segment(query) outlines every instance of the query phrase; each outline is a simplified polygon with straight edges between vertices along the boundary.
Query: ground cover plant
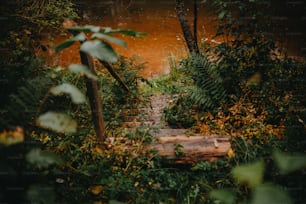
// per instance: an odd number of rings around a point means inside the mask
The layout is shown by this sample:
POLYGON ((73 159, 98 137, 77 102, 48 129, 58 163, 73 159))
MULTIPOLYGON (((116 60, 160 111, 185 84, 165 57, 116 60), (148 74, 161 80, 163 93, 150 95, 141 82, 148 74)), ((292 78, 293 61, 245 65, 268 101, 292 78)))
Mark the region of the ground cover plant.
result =
MULTIPOLYGON (((305 192, 306 186, 301 178, 305 177, 306 158, 305 145, 306 121, 305 98, 305 62, 295 61, 284 54, 274 55, 275 47, 272 41, 252 32, 253 39, 228 41, 215 46, 207 44, 203 45, 200 53, 181 60, 172 60, 170 74, 157 79, 147 80, 139 76, 139 69, 142 65, 134 59, 119 58, 112 66, 132 92, 125 91, 117 80, 105 70, 99 71, 94 75, 85 67, 79 65, 67 67, 48 67, 38 60, 31 57, 28 45, 22 45, 21 53, 11 52, 15 57, 5 59, 14 61, 23 60, 18 69, 25 67, 29 68, 29 74, 23 74, 22 83, 15 87, 11 84, 7 84, 9 97, 3 101, 1 107, 0 158, 1 182, 0 200, 4 202, 21 203, 193 203, 306 203, 305 192), (120 124, 125 120, 127 110, 142 108, 148 106, 147 97, 157 93, 174 95, 174 103, 164 110, 164 118, 171 126, 191 128, 195 131, 205 135, 222 134, 230 137, 232 147, 227 156, 213 161, 203 161, 191 164, 176 164, 146 149, 154 139, 150 134, 150 127, 142 126, 129 131, 120 124), (91 118, 92 112, 84 94, 87 86, 83 80, 84 75, 95 79, 99 86, 99 91, 105 123, 105 140, 102 144, 97 139, 91 118), (55 113, 64 113, 70 120, 64 118, 58 126, 48 123, 53 117, 39 118, 48 111, 55 113)), ((220 10, 219 16, 225 25, 227 36, 233 29, 226 19, 228 10, 220 10)), ((177 144, 176 153, 178 157, 182 154, 183 147, 177 144)), ((98 28, 93 26, 74 28, 79 31, 98 28)), ((30 5, 41 7, 30 0, 26 7, 30 14, 30 5)), ((40 15, 47 14, 55 9, 40 11, 40 15)), ((30 22, 43 24, 47 21, 41 19, 30 22)), ((15 74, 15 66, 12 70, 12 78, 19 78, 15 74)), ((55 2, 49 1, 57 8, 62 8, 55 2)), ((14 33, 15 39, 12 43, 20 43, 14 33)), ((111 42, 124 43, 111 38, 111 42)))

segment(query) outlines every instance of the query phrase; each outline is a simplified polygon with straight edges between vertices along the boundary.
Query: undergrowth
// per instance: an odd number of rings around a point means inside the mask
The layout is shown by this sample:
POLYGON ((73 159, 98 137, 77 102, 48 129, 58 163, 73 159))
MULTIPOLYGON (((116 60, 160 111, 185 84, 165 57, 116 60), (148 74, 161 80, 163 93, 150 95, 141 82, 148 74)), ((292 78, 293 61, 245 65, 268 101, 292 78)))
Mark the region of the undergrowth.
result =
MULTIPOLYGON (((256 199, 269 199, 288 193, 293 201, 288 203, 305 203, 306 186, 301 178, 305 177, 305 123, 306 119, 305 98, 303 92, 305 88, 305 63, 269 55, 274 44, 261 38, 253 38, 249 41, 238 41, 232 45, 224 43, 205 51, 216 54, 216 59, 203 56, 194 56, 177 63, 172 61, 170 74, 157 79, 147 80, 140 78, 136 70, 141 67, 134 60, 122 59, 114 67, 133 92, 129 93, 122 90, 117 82, 105 72, 97 73, 106 124, 107 142, 98 147, 92 125, 88 103, 80 105, 72 104, 68 96, 48 96, 50 87, 65 82, 71 83, 84 92, 85 86, 81 78, 62 69, 41 69, 30 77, 25 77, 19 87, 6 94, 10 96, 2 107, 0 142, 1 172, 6 172, 10 175, 0 174, 0 180, 12 188, 1 187, 0 199, 7 199, 15 203, 32 201, 39 203, 190 203, 255 203, 256 199), (131 132, 121 128, 126 109, 137 109, 145 104, 147 96, 158 92, 176 95, 177 101, 163 112, 169 124, 178 127, 192 127, 204 135, 221 134, 231 137, 231 150, 222 158, 212 161, 202 161, 194 164, 180 165, 158 156, 157 152, 147 150, 154 138, 151 137, 149 127, 140 127, 131 132), (35 122, 38 115, 50 109, 64 112, 76 119, 79 125, 76 133, 64 134, 38 128, 35 122), (21 185, 27 191, 15 193, 9 190, 21 185), (269 191, 269 195, 262 194, 263 189, 269 191), (301 157, 292 152, 304 153, 301 157), (274 184, 266 187, 267 182, 274 184), (279 153, 276 148, 284 153, 279 153)), ((27 65, 30 59, 22 53, 16 53, 15 58, 22 56, 25 63, 17 66, 17 70, 27 65)), ((21 46, 19 37, 11 33, 17 45, 21 46)), ((14 81, 18 81, 18 75, 13 74, 14 81)))
MULTIPOLYGON (((275 148, 291 154, 296 152, 305 153, 305 137, 306 133, 305 124, 305 98, 301 91, 305 89, 305 62, 294 61, 286 56, 277 56, 271 53, 273 46, 270 41, 258 40, 257 43, 259 51, 253 53, 257 57, 244 58, 249 46, 254 46, 254 41, 248 42, 242 42, 244 47, 221 44, 214 48, 209 47, 208 53, 216 52, 216 58, 211 58, 205 62, 202 70, 197 65, 196 58, 185 59, 175 67, 171 68, 170 74, 150 81, 156 88, 167 94, 175 94, 178 99, 164 111, 167 122, 175 127, 192 127, 204 135, 228 135, 231 139, 232 150, 230 151, 227 159, 217 160, 223 165, 219 166, 214 163, 201 162, 190 169, 202 169, 210 178, 216 171, 221 174, 219 180, 215 181, 210 180, 205 183, 213 189, 229 189, 230 191, 221 192, 215 197, 227 203, 258 203, 266 201, 265 195, 257 199, 259 188, 278 191, 276 187, 259 186, 257 189, 244 184, 236 184, 229 172, 237 166, 258 161, 261 157, 266 165, 259 167, 265 169, 263 179, 280 186, 288 191, 279 193, 290 196, 292 201, 284 199, 285 203, 301 203, 306 202, 303 196, 305 185, 296 179, 296 176, 305 176, 304 168, 285 176, 275 167, 275 148), (199 88, 201 92, 188 88, 193 86, 199 88), (238 61, 242 64, 232 64, 231 61, 238 61), (209 67, 215 70, 209 74, 209 67), (231 195, 232 200, 225 195, 231 195), (215 106, 208 106, 211 102, 215 106), (205 101, 201 102, 201 96, 205 101), (207 61, 210 65, 205 65, 207 61)), ((209 188, 200 188, 196 203, 213 203, 208 198, 209 188)), ((206 180, 202 176, 198 175, 202 182, 206 180)), ((304 161, 306 155, 302 155, 300 159, 304 161)), ((177 199, 181 201, 185 198, 181 197, 177 199)), ((204 55, 203 60, 207 60, 204 55)))
MULTIPOLYGON (((188 63, 184 62, 171 73, 163 78, 150 81, 145 85, 140 81, 143 81, 131 67, 137 66, 137 62, 121 59, 115 69, 129 86, 133 88, 133 93, 129 94, 121 90, 118 84, 106 73, 99 73, 99 82, 102 88, 100 92, 103 104, 105 117, 107 124, 107 139, 103 147, 97 146, 95 135, 90 118, 89 104, 77 105, 70 103, 70 99, 64 96, 52 97, 44 102, 44 98, 50 84, 56 85, 63 82, 69 82, 75 85, 81 90, 85 91, 85 87, 79 76, 72 75, 61 69, 45 70, 44 79, 37 78, 30 80, 21 87, 12 98, 11 109, 16 113, 7 115, 13 117, 12 121, 18 122, 16 112, 22 113, 25 108, 32 108, 33 111, 24 112, 27 120, 20 113, 20 119, 28 121, 27 124, 19 124, 25 127, 30 124, 26 135, 31 136, 35 141, 39 141, 41 147, 58 155, 64 162, 54 166, 34 168, 33 172, 48 176, 46 180, 40 180, 51 189, 48 194, 53 196, 52 201, 62 203, 72 202, 83 203, 215 203, 214 199, 221 200, 224 194, 213 190, 226 189, 225 194, 231 195, 235 203, 248 202, 256 190, 244 183, 237 182, 232 172, 236 167, 254 163, 255 167, 246 166, 251 172, 254 168, 265 169, 263 180, 273 183, 289 190, 291 197, 298 203, 304 202, 303 193, 306 185, 296 178, 306 175, 304 170, 297 170, 288 175, 283 175, 275 165, 274 149, 279 149, 285 152, 303 152, 305 141, 305 115, 304 102, 298 91, 303 85, 303 81, 286 88, 282 80, 275 80, 282 76, 291 81, 303 76, 302 65, 291 61, 278 63, 267 75, 271 77, 261 82, 260 87, 256 84, 242 86, 244 91, 242 97, 229 103, 222 103, 211 112, 201 108, 191 99, 186 91, 186 84, 191 85, 195 82, 190 74, 187 78, 182 74, 188 63), (227 156, 212 162, 202 161, 194 164, 182 165, 171 163, 165 158, 159 157, 156 152, 146 150, 153 140, 147 127, 141 127, 129 132, 121 128, 120 124, 124 119, 124 109, 137 108, 143 106, 147 92, 143 95, 141 86, 146 86, 156 83, 159 87, 170 87, 174 88, 168 93, 179 95, 177 103, 168 109, 175 125, 183 118, 192 118, 192 123, 199 132, 206 135, 215 134, 224 134, 231 137, 231 150, 227 156), (38 112, 42 112, 47 109, 63 110, 77 120, 79 125, 77 133, 68 135, 40 129, 35 126, 33 122, 38 112), (29 89, 35 89, 36 96, 29 97, 29 89), (264 92, 269 94, 266 98, 256 97, 264 92), (46 84, 32 88, 37 83, 46 84), (291 190, 298 185, 299 190, 291 190), (262 162, 256 163, 260 157, 262 162), (291 66, 292 71, 288 70, 291 66)), ((259 183, 259 187, 265 188, 264 183, 259 183)), ((244 182, 253 182, 251 179, 244 182)))

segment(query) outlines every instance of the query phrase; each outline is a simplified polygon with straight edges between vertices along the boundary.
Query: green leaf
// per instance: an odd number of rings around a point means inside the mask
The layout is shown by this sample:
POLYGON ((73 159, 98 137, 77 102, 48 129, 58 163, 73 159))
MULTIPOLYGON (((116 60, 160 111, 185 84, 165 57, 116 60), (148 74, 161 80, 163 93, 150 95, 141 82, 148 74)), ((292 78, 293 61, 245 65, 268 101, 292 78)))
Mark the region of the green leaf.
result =
POLYGON ((89 78, 94 80, 98 80, 98 77, 90 71, 86 65, 78 64, 72 64, 68 66, 68 69, 73 72, 79 74, 83 74, 87 76, 89 78))
POLYGON ((87 33, 90 32, 99 32, 101 28, 99 26, 89 25, 84 25, 86 26, 81 26, 71 27, 66 30, 71 31, 85 32, 87 33))
POLYGON ((274 159, 279 169, 281 174, 287 174, 293 172, 297 170, 300 170, 306 167, 306 155, 302 154, 290 154, 284 153, 277 151, 276 150, 273 154, 274 159))
POLYGON ((58 52, 59 52, 69 47, 75 43, 77 41, 85 41, 86 39, 86 37, 84 33, 80 33, 74 37, 59 44, 55 47, 55 51, 58 52))
POLYGON ((38 148, 34 148, 36 149, 32 149, 26 156, 26 160, 31 164, 39 168, 47 168, 51 165, 59 165, 63 163, 62 159, 58 156, 52 152, 46 151, 44 151, 38 148))
POLYGON ((125 202, 121 202, 116 200, 111 200, 110 199, 109 204, 127 204, 125 202))
POLYGON ((53 188, 49 186, 41 184, 35 184, 30 186, 26 193, 26 197, 29 202, 31 203, 50 204, 56 203, 55 201, 56 197, 55 192, 53 188))
POLYGON ((121 46, 126 48, 126 42, 117 38, 113 37, 110 36, 102 33, 94 33, 92 36, 93 40, 95 38, 99 38, 104 39, 112 43, 114 43, 121 46))
POLYGON ((74 39, 70 39, 68 40, 67 40, 59 44, 55 47, 55 51, 58 52, 59 52, 69 47, 75 43, 76 41, 74 39))
POLYGON ((248 164, 235 167, 231 172, 233 177, 234 177, 239 184, 246 184, 250 187, 254 187, 259 185, 261 184, 263 180, 264 168, 264 162, 261 160, 256 162, 248 164))
POLYGON ((73 133, 77 131, 77 124, 75 120, 74 120, 69 116, 63 113, 58 113, 50 111, 39 116, 39 117, 37 120, 37 124, 42 127, 45 128, 58 132, 65 133, 73 133))
POLYGON ((221 203, 228 204, 234 204, 235 202, 235 197, 234 193, 228 190, 220 189, 222 190, 214 190, 210 192, 210 197, 213 199, 221 201, 221 203))
POLYGON ((269 184, 264 184, 259 186, 254 189, 253 196, 251 204, 292 204, 292 201, 287 192, 281 189, 280 187, 269 184))
POLYGON ((223 19, 227 12, 225 11, 221 11, 218 16, 219 19, 223 19))
POLYGON ((104 28, 104 33, 107 34, 113 34, 117 33, 129 36, 136 37, 143 37, 147 35, 145 32, 136 32, 132 30, 126 30, 118 29, 104 28))
POLYGON ((86 39, 86 35, 82 32, 72 38, 73 39, 76 41, 85 41, 86 39))
POLYGON ((71 84, 65 83, 62 84, 51 88, 50 91, 53 95, 59 95, 64 94, 62 93, 69 94, 71 96, 72 102, 76 104, 80 104, 86 102, 86 98, 85 96, 78 88, 71 84))
POLYGON ((100 60, 105 61, 112 63, 116 63, 118 59, 118 58, 116 53, 110 45, 104 42, 99 40, 94 40, 96 41, 89 41, 85 42, 81 45, 80 50, 88 54, 92 57, 95 57, 100 60))

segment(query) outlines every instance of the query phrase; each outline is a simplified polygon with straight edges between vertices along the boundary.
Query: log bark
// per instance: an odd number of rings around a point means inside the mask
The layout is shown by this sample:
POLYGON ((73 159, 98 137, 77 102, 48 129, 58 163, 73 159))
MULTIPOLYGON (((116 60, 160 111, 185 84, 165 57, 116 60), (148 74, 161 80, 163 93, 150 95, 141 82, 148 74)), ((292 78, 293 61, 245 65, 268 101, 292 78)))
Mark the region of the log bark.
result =
POLYGON ((180 136, 163 136, 157 138, 157 142, 150 144, 149 149, 157 151, 159 156, 165 157, 170 160, 174 161, 176 163, 195 163, 204 160, 213 161, 219 157, 223 157, 227 155, 231 148, 231 145, 228 136, 187 136, 184 135, 180 136), (181 148, 179 150, 182 154, 179 156, 176 149, 179 144, 181 148))
MULTIPOLYGON (((99 143, 100 143, 104 142, 105 138, 105 123, 103 117, 101 100, 100 99, 98 89, 98 84, 95 80, 88 78, 85 75, 85 81, 87 90, 86 94, 89 100, 90 105, 92 114, 92 120, 94 124, 94 127, 97 138, 99 143)), ((95 74, 95 71, 92 58, 87 54, 81 51, 80 52, 81 63, 87 66, 91 71, 91 72, 95 74)))

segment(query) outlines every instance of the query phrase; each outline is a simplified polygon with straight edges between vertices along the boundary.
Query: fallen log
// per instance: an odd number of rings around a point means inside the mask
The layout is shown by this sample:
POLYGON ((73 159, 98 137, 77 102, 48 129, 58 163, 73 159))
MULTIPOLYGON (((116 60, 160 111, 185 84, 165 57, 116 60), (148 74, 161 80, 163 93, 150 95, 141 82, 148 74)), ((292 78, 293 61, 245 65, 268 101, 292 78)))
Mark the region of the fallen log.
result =
POLYGON ((169 163, 186 164, 191 164, 206 160, 207 161, 213 161, 219 158, 227 156, 231 150, 230 140, 228 136, 194 136, 178 135, 176 136, 156 136, 156 141, 151 143, 147 143, 146 145, 134 143, 133 141, 127 138, 123 137, 114 138, 114 137, 107 138, 106 143, 105 143, 108 149, 112 148, 111 149, 115 152, 125 151, 130 152, 134 152, 135 159, 139 153, 143 153, 148 152, 153 150, 156 154, 158 156, 165 158, 169 163))
POLYGON ((167 136, 157 137, 157 142, 151 143, 149 149, 156 150, 159 156, 172 160, 176 163, 194 163, 205 160, 213 161, 219 157, 223 157, 227 155, 231 148, 230 140, 228 136, 190 136, 183 135, 179 136, 167 136))

